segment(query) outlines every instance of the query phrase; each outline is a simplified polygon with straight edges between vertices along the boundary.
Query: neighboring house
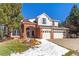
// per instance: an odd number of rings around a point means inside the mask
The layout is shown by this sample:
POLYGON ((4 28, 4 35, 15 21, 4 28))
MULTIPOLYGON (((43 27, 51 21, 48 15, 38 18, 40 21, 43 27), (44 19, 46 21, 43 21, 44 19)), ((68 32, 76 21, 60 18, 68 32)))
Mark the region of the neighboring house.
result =
POLYGON ((67 37, 67 34, 68 28, 63 27, 59 27, 59 22, 50 18, 47 14, 44 13, 38 16, 34 19, 22 20, 21 23, 21 37, 26 38, 24 39, 31 38, 35 38, 48 39, 62 39, 67 37))
POLYGON ((12 29, 14 30, 10 33, 10 37, 13 38, 20 38, 20 30, 16 29, 12 29))
POLYGON ((4 24, 0 24, 0 39, 2 39, 6 37, 7 37, 8 31, 7 25, 4 24))
POLYGON ((0 24, 0 39, 5 39, 6 37, 15 38, 20 38, 20 31, 17 29, 12 29, 14 30, 10 33, 9 34, 8 27, 8 26, 4 24, 0 24))

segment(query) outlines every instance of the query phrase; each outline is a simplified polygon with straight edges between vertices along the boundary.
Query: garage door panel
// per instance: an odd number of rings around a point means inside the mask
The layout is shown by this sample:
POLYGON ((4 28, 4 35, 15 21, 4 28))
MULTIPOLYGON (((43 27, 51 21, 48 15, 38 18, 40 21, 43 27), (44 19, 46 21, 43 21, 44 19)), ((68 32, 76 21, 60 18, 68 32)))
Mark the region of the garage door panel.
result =
POLYGON ((43 39, 50 39, 50 33, 43 33, 42 36, 43 39))
POLYGON ((62 39, 63 37, 63 33, 54 33, 54 39, 62 39))

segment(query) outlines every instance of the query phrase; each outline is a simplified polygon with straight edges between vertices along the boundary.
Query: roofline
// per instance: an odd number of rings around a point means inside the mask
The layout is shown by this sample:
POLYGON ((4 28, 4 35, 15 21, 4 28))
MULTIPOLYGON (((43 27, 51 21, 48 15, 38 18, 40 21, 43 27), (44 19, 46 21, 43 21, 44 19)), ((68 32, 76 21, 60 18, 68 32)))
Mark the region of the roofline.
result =
POLYGON ((29 22, 35 24, 37 23, 31 22, 28 20, 24 20, 26 21, 22 20, 21 23, 24 23, 29 22))
POLYGON ((45 13, 43 13, 39 15, 35 18, 37 18, 41 16, 43 14, 44 14, 49 18, 51 18, 48 20, 53 21, 57 21, 59 20, 54 20, 45 13))
POLYGON ((60 29, 69 30, 69 28, 63 27, 54 27, 51 29, 60 29))
MULTIPOLYGON (((35 19, 36 21, 36 18, 40 17, 42 14, 46 15, 49 19, 51 21, 59 22, 59 20, 53 19, 46 14, 47 13, 43 13, 34 18, 29 18, 31 19, 35 19)), ((26 19, 26 21, 29 20, 29 19, 26 19)), ((24 18, 23 20, 25 20, 24 18)))

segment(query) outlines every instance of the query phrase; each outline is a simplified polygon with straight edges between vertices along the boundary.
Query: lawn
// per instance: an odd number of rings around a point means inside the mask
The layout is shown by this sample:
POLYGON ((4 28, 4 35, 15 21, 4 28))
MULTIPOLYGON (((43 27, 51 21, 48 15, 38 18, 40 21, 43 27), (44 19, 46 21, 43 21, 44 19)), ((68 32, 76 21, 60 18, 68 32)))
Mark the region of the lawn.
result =
POLYGON ((71 55, 77 53, 73 50, 71 50, 64 55, 62 56, 73 56, 71 55))
POLYGON ((25 51, 31 47, 31 46, 25 43, 23 43, 18 40, 12 40, 7 43, 3 45, 4 44, 0 44, 0 55, 2 56, 6 56, 11 54, 12 53, 20 53, 25 51))

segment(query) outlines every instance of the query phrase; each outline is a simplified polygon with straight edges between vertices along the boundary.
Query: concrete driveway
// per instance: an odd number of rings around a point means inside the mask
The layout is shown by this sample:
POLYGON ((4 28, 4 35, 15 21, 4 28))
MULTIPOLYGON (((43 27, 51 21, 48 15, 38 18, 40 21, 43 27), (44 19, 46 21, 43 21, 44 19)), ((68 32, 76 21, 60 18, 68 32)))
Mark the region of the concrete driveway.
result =
POLYGON ((18 53, 14 54, 16 53, 11 54, 11 56, 61 56, 68 52, 69 50, 60 46, 57 45, 53 43, 48 41, 45 39, 42 39, 38 41, 41 41, 41 44, 40 45, 36 45, 32 48, 31 48, 20 54, 18 53))
POLYGON ((71 39, 72 38, 68 39, 70 38, 66 39, 54 39, 48 40, 59 45, 66 48, 71 49, 76 51, 77 49, 79 52, 79 38, 75 39, 77 38, 71 39))

